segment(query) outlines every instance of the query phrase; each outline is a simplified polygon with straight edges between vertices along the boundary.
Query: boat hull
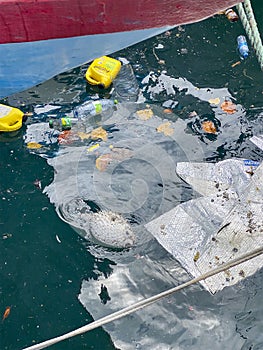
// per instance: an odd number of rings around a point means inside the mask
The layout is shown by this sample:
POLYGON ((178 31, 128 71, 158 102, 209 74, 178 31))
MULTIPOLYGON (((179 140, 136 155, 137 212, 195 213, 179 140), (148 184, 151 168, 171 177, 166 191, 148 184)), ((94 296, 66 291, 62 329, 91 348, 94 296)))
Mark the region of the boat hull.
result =
POLYGON ((80 0, 22 0, 18 1, 8 0, 0 0, 1 9, 0 24, 0 99, 16 92, 22 91, 42 82, 62 72, 91 61, 97 57, 110 54, 182 24, 195 22, 206 18, 239 2, 235 0, 187 0, 143 0, 110 0, 106 1, 90 0, 85 2, 80 0))
POLYGON ((71 37, 76 36, 112 33, 177 25, 191 23, 208 17, 219 11, 236 4, 241 1, 235 0, 125 0, 90 0, 88 1, 78 0, 0 0, 1 9, 0 24, 0 43, 22 42, 71 37))

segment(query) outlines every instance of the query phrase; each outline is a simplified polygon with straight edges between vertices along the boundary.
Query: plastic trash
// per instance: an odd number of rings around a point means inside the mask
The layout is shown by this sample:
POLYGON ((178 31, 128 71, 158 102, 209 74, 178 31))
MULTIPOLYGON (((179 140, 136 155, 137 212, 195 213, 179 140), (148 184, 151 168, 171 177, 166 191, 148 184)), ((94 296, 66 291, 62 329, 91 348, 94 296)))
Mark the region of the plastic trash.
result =
MULTIPOLYGON (((259 190, 263 175, 263 164, 249 160, 237 159, 229 159, 216 164, 206 163, 178 163, 176 170, 178 175, 204 197, 187 201, 145 225, 146 229, 151 233, 164 248, 174 256, 189 273, 196 277, 217 266, 224 261, 225 262, 251 251, 259 246, 263 239, 261 211, 263 203, 262 191, 259 190)), ((237 267, 232 270, 229 276, 223 273, 200 283, 209 291, 214 293, 241 280, 245 277, 254 274, 259 267, 263 266, 263 259, 259 257, 237 267)))
MULTIPOLYGON (((28 125, 27 126, 26 132, 24 136, 24 143, 27 144, 33 143, 40 144, 46 146, 51 145, 57 143, 57 140, 60 132, 58 130, 50 128, 48 123, 44 122, 40 122, 42 123, 36 123, 28 125)), ((43 154, 44 157, 46 157, 46 154, 43 154)))
MULTIPOLYGON (((201 274, 206 272, 210 269, 215 268, 224 262, 227 262, 244 254, 246 254, 262 246, 263 232, 262 233, 263 221, 262 213, 263 199, 263 194, 261 189, 263 176, 263 162, 256 170, 251 179, 248 185, 240 196, 232 209, 224 219, 218 231, 207 245, 201 255, 197 263, 197 267, 201 274)), ((232 285, 253 274, 263 266, 263 260, 262 255, 258 257, 234 267, 228 271, 209 278, 206 283, 211 291, 215 292, 223 287, 232 285)))
POLYGON ((74 109, 73 114, 75 118, 84 119, 95 116, 104 112, 108 112, 109 116, 113 113, 115 105, 119 102, 117 100, 103 99, 101 100, 91 101, 87 101, 82 104, 74 109))
POLYGON ((55 129, 60 131, 69 130, 71 129, 72 125, 72 118, 66 117, 62 117, 64 118, 54 119, 50 119, 49 122, 49 126, 51 129, 55 129))
POLYGON ((247 58, 249 54, 249 50, 247 42, 246 37, 242 35, 239 35, 237 38, 238 49, 240 54, 241 58, 247 58))
POLYGON ((17 108, 1 104, 0 105, 0 132, 10 132, 19 130, 22 126, 22 125, 24 114, 22 111, 17 108))
POLYGON ((113 80, 115 79, 119 72, 121 68, 121 63, 120 61, 110 57, 106 56, 102 56, 94 60, 87 70, 85 76, 88 83, 92 85, 96 85, 100 88, 107 88, 111 85, 113 80))
POLYGON ((263 135, 254 135, 251 139, 250 137, 250 141, 254 144, 259 148, 262 150, 263 150, 263 135))
POLYGON ((239 17, 235 11, 231 8, 229 10, 228 8, 225 12, 225 15, 230 22, 235 22, 239 20, 239 17))
POLYGON ((251 178, 251 173, 256 169, 259 164, 259 162, 243 159, 245 160, 237 159, 228 159, 215 164, 211 163, 198 163, 178 162, 176 170, 178 175, 186 182, 192 186, 194 190, 203 196, 209 195, 232 188, 237 194, 241 193, 248 184, 251 178))
POLYGON ((131 64, 128 63, 123 65, 118 75, 115 80, 114 79, 113 86, 114 90, 112 96, 120 102, 136 102, 138 98, 139 94, 139 86, 132 67, 131 64))

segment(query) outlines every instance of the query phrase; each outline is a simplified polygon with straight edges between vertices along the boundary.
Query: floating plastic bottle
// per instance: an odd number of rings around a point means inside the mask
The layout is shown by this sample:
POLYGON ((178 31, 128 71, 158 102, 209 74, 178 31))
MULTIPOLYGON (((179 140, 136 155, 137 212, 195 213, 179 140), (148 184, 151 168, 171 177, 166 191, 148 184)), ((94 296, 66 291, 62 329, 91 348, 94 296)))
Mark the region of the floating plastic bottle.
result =
POLYGON ((136 102, 138 98, 139 94, 139 86, 132 67, 131 64, 124 64, 121 68, 120 72, 116 78, 113 82, 113 88, 114 88, 112 96, 118 100, 120 102, 136 102))
POLYGON ((229 10, 228 8, 225 12, 225 15, 230 22, 235 22, 239 20, 239 18, 236 12, 231 8, 229 10))
POLYGON ((74 112, 73 110, 74 117, 80 119, 84 119, 106 112, 110 114, 114 111, 114 107, 118 102, 117 100, 103 99, 101 100, 93 101, 89 101, 85 102, 81 105, 75 108, 74 112))
POLYGON ((242 35, 240 35, 237 37, 238 49, 241 57, 245 59, 246 58, 247 58, 249 54, 249 50, 248 45, 246 39, 246 37, 242 35))

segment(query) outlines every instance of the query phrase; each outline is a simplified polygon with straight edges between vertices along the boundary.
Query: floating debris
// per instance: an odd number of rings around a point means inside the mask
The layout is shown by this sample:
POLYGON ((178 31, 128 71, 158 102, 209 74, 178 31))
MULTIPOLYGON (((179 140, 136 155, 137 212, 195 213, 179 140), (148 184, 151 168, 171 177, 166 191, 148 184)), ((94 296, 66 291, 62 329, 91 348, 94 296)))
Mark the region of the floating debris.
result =
POLYGON ((229 114, 233 114, 237 111, 236 106, 233 102, 229 100, 225 100, 221 105, 221 109, 225 112, 229 114))
POLYGON ((105 171, 112 160, 112 154, 108 153, 102 155, 97 158, 95 164, 96 164, 96 168, 100 171, 105 171))
POLYGON ((41 180, 37 179, 36 179, 33 184, 36 185, 34 186, 40 189, 42 188, 41 180))
POLYGON ((218 131, 217 130, 213 122, 211 121, 204 121, 202 124, 202 128, 206 133, 210 133, 214 134, 218 131))
POLYGON ((149 108, 141 110, 140 110, 136 112, 136 113, 139 118, 139 119, 144 120, 144 121, 149 119, 154 115, 153 111, 149 108))
POLYGON ((97 128, 93 130, 92 131, 90 135, 90 136, 92 140, 101 139, 104 141, 106 141, 108 137, 107 134, 106 129, 105 131, 102 127, 98 127, 100 128, 97 128))
POLYGON ((200 253, 198 250, 194 256, 194 260, 193 258, 194 262, 197 262, 200 257, 200 253))
POLYGON ((230 66, 233 68, 238 65, 241 64, 241 61, 238 61, 234 63, 230 66))
POLYGON ((32 149, 38 149, 42 147, 43 146, 39 143, 35 142, 30 142, 28 143, 27 144, 27 148, 32 149))
POLYGON ((218 105, 220 102, 220 98, 216 97, 218 98, 213 98, 208 100, 209 103, 214 105, 218 105))
POLYGON ((70 130, 63 130, 58 136, 58 143, 61 144, 67 145, 71 144, 79 139, 78 135, 70 130))
POLYGON ((86 150, 89 152, 91 152, 100 147, 100 146, 97 142, 97 144, 91 146, 86 150))
POLYGON ((158 126, 156 130, 158 130, 156 131, 162 133, 166 136, 170 136, 173 135, 174 131, 175 130, 171 127, 171 123, 170 122, 166 122, 158 126))
POLYGON ((99 156, 96 160, 96 168, 100 171, 105 171, 110 163, 113 161, 121 161, 132 157, 134 152, 126 148, 110 147, 111 151, 111 153, 107 153, 99 156))
POLYGON ((58 236, 57 234, 56 236, 55 236, 58 243, 61 243, 61 241, 59 237, 58 236))
POLYGON ((6 307, 6 308, 2 318, 2 323, 10 314, 11 310, 11 306, 10 306, 6 307))
POLYGON ((101 302, 101 303, 105 305, 107 302, 111 300, 111 299, 108 292, 107 287, 103 284, 101 284, 101 289, 99 294, 98 294, 100 298, 101 302))
POLYGON ((7 239, 12 237, 12 234, 10 233, 4 233, 2 236, 3 239, 7 239))

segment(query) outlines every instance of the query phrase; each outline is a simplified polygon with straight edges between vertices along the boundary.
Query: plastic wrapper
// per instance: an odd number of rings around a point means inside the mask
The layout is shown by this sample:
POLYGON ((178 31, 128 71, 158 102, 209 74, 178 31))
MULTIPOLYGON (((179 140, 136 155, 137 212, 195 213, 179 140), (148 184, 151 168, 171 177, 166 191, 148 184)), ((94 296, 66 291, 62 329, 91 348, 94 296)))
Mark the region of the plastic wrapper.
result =
MULTIPOLYGON (((238 159, 229 159, 216 164, 206 163, 189 163, 185 162, 177 164, 177 172, 183 180, 192 185, 203 197, 191 200, 179 205, 165 214, 145 225, 162 246, 173 255, 192 276, 196 277, 221 264, 259 247, 263 237, 263 226, 260 217, 262 211, 263 199, 261 186, 262 180, 262 165, 258 167, 259 163, 248 160, 238 159)), ((213 294, 228 285, 232 285, 238 282, 243 278, 253 274, 262 264, 263 260, 259 257, 256 264, 255 259, 240 265, 229 272, 219 274, 200 283, 213 294)))
MULTIPOLYGON (((239 256, 250 252, 262 246, 263 238, 263 219, 262 215, 263 207, 263 190, 262 186, 263 180, 263 163, 255 172, 249 184, 239 198, 234 207, 225 218, 220 229, 206 247, 200 256, 200 258, 196 263, 200 273, 204 273, 210 269, 218 267, 222 263, 229 261, 239 256)), ((259 256, 235 267, 216 276, 211 277, 206 280, 209 290, 214 292, 226 286, 232 285, 244 278, 256 272, 259 268, 263 266, 263 257, 259 256)))
POLYGON ((253 143, 262 150, 263 150, 263 135, 257 135, 259 136, 254 136, 249 140, 253 143))

